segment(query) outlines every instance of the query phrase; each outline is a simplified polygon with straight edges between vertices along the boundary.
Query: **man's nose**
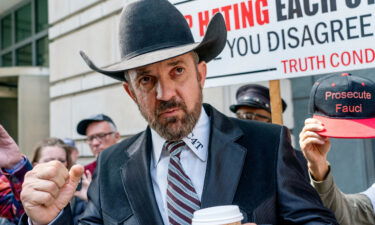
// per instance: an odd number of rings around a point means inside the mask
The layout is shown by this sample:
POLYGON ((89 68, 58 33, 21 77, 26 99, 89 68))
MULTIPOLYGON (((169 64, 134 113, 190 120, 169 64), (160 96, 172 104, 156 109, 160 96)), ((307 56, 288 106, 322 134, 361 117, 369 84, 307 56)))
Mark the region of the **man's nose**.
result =
POLYGON ((176 94, 176 90, 174 82, 167 79, 162 79, 157 82, 156 89, 156 95, 158 100, 167 101, 173 98, 176 94))
POLYGON ((97 140, 97 138, 94 138, 91 143, 92 146, 96 146, 100 144, 100 141, 97 140))

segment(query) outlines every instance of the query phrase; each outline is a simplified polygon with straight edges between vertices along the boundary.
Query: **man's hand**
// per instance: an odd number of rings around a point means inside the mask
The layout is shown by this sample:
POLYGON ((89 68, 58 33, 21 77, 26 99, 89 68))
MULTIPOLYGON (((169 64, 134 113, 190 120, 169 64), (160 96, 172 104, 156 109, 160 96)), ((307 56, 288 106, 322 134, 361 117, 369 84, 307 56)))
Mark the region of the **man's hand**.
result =
POLYGON ((9 135, 2 125, 0 125, 0 167, 3 168, 9 169, 16 165, 21 159, 22 161, 22 155, 16 143, 15 142, 9 135))
POLYGON ((73 196, 84 170, 81 165, 75 165, 68 171, 66 167, 61 162, 55 161, 50 161, 52 162, 38 164, 35 168, 27 173, 22 187, 21 199, 26 213, 32 221, 34 225, 44 225, 50 223, 69 202, 73 196))
POLYGON ((318 181, 322 181, 326 176, 329 170, 329 166, 327 160, 327 155, 330 149, 330 141, 328 137, 323 137, 316 133, 319 131, 324 130, 324 125, 318 120, 313 118, 309 118, 305 120, 305 125, 301 132, 299 136, 299 143, 302 151, 304 155, 308 162, 309 171, 314 178, 318 181))

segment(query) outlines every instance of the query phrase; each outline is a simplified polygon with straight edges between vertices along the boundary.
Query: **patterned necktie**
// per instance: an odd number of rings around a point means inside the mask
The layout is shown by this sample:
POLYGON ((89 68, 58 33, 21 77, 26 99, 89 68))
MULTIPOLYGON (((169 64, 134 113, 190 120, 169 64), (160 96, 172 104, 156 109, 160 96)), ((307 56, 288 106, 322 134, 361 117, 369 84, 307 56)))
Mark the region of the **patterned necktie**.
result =
POLYGON ((190 225, 193 216, 193 212, 200 209, 200 201, 197 194, 195 190, 192 182, 186 174, 183 169, 180 160, 180 155, 185 145, 185 144, 182 140, 177 142, 165 142, 164 147, 170 154, 170 160, 168 168, 168 176, 167 199, 168 217, 170 225, 190 225))

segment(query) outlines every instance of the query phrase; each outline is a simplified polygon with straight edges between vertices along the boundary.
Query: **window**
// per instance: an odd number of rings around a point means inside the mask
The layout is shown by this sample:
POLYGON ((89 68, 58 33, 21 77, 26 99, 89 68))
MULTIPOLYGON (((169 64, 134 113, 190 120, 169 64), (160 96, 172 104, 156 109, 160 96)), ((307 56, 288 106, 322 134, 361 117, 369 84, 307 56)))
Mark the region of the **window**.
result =
POLYGON ((47 37, 45 37, 38 40, 36 46, 37 46, 36 50, 37 56, 37 60, 36 64, 39 66, 43 66, 45 67, 49 65, 49 55, 48 46, 49 42, 47 37))
POLYGON ((5 54, 2 56, 2 63, 4 67, 7 67, 12 66, 12 52, 5 54))
POLYGON ((12 44, 12 40, 11 23, 11 15, 9 15, 5 17, 1 20, 1 49, 4 49, 8 47, 12 44))
POLYGON ((44 30, 48 27, 48 7, 47 0, 36 0, 36 31, 38 32, 44 30))
POLYGON ((13 8, 6 12, 0 14, 0 67, 17 66, 43 66, 47 67, 49 65, 48 38, 48 0, 24 0, 13 8))
POLYGON ((32 49, 31 44, 29 44, 16 50, 16 65, 19 66, 23 66, 32 65, 32 49))
POLYGON ((31 36, 32 31, 31 28, 31 4, 27 4, 19 9, 15 12, 15 16, 16 34, 16 41, 18 42, 23 40, 31 36))

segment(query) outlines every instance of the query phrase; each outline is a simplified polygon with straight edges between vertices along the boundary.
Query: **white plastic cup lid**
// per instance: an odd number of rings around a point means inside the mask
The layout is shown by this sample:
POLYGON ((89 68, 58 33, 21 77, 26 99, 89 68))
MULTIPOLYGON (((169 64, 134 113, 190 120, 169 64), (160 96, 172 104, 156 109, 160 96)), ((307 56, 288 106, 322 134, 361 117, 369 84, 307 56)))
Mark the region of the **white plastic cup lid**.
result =
POLYGON ((223 205, 225 206, 208 207, 210 208, 201 209, 194 212, 192 221, 192 225, 219 225, 237 222, 240 222, 243 218, 243 216, 239 209, 240 208, 236 205, 223 205))

